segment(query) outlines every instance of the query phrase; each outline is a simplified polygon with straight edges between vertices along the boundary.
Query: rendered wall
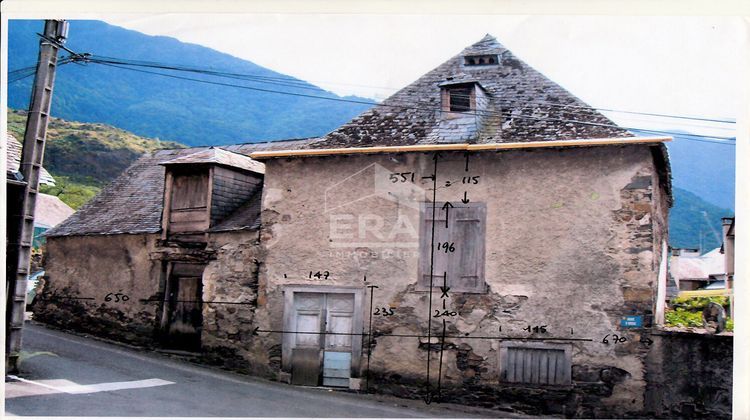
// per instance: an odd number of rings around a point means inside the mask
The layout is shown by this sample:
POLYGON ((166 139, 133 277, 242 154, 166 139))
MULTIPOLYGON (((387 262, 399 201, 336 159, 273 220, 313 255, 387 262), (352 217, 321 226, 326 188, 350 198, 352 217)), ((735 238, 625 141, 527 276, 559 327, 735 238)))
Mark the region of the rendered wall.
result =
POLYGON ((150 260, 150 253, 154 251, 157 235, 112 235, 53 237, 47 239, 45 261, 45 285, 37 296, 34 307, 34 319, 45 323, 135 344, 151 343, 159 304, 155 302, 144 302, 158 297, 161 268, 161 263, 150 260), (116 297, 115 292, 127 296, 127 300, 122 300, 122 296, 116 297))
MULTIPOLYGON (((437 202, 460 205, 462 197, 487 203, 485 270, 488 294, 451 294, 445 305, 459 314, 446 320, 448 336, 480 336, 580 338, 593 340, 572 342, 573 386, 565 389, 545 389, 543 399, 535 389, 499 385, 499 339, 450 338, 444 341, 441 369, 438 361, 441 320, 433 321, 432 343, 426 342, 429 300, 428 293, 416 291, 418 262, 419 202, 432 199, 432 176, 435 165, 432 154, 364 155, 268 160, 266 164, 262 241, 267 253, 260 269, 257 323, 262 329, 280 330, 283 310, 282 288, 287 285, 365 286, 364 275, 370 285, 378 285, 373 306, 393 308, 395 315, 373 317, 374 346, 370 360, 371 385, 383 391, 418 397, 426 383, 427 351, 432 349, 430 382, 434 388, 440 368, 444 399, 488 405, 583 416, 636 413, 644 410, 645 358, 649 350, 646 330, 621 331, 620 322, 624 315, 641 315, 647 328, 651 324, 658 266, 654 245, 664 234, 653 229, 665 229, 666 207, 654 203, 656 180, 652 154, 647 146, 631 146, 475 153, 470 156, 468 172, 464 153, 442 153, 437 162, 437 202), (390 173, 415 172, 415 182, 391 183, 390 173), (329 279, 309 279, 309 271, 329 270, 329 279), (547 334, 523 332, 524 327, 545 325, 547 334), (481 177, 477 184, 465 185, 460 181, 467 175, 481 177), (628 341, 613 345, 610 334, 626 335, 628 341), (387 334, 415 335, 415 338, 391 337, 387 334), (601 342, 609 334, 609 344, 601 342)), ((261 333, 258 338, 268 350, 282 341, 279 333, 261 333)), ((432 304, 443 304, 437 289, 432 304)), ((370 307, 364 307, 364 319, 368 319, 370 307)))

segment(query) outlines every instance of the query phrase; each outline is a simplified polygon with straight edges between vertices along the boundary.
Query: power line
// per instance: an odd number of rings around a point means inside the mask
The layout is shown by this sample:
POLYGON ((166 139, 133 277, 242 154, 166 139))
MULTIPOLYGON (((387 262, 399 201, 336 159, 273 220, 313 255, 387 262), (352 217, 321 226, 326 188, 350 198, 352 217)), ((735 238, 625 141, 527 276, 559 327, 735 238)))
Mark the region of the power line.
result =
MULTIPOLYGON (((124 59, 120 58, 104 56, 92 56, 89 61, 105 61, 111 64, 118 64, 175 70, 180 71, 208 74, 224 77, 247 79, 254 79, 261 83, 284 82, 298 84, 298 88, 303 88, 324 91, 324 89, 311 85, 307 82, 289 76, 279 77, 251 75, 236 73, 222 72, 208 68, 191 67, 182 65, 162 63, 153 61, 124 59), (99 59, 94 57, 101 57, 106 60, 99 59)), ((530 106, 537 104, 542 105, 561 108, 568 108, 588 110, 594 109, 599 111, 658 117, 730 124, 736 124, 736 122, 730 119, 726 119, 666 114, 660 113, 644 112, 577 105, 562 104, 546 101, 536 100, 532 102, 526 102, 525 105, 530 106)), ((386 89, 396 91, 399 89, 359 85, 352 86, 359 86, 386 89)), ((512 103, 517 102, 512 100, 499 98, 500 101, 512 103)), ((333 82, 319 82, 334 84, 333 82)))
MULTIPOLYGON (((36 72, 36 66, 32 66, 28 68, 17 69, 9 73, 9 77, 8 84, 13 83, 24 79, 33 76, 36 72), (11 73, 19 73, 12 76, 11 77, 11 73)), ((57 65, 58 67, 73 62, 73 59, 69 57, 65 57, 58 60, 57 65)))
MULTIPOLYGON (((335 97, 327 97, 259 88, 213 81, 198 79, 151 71, 132 68, 113 64, 103 63, 98 63, 104 65, 114 67, 126 70, 156 75, 183 80, 193 81, 201 83, 272 93, 311 98, 376 106, 391 107, 411 109, 420 109, 419 107, 391 104, 381 104, 335 97)), ((617 125, 565 119, 543 118, 520 115, 508 115, 509 118, 530 119, 552 121, 603 127, 610 128, 618 128, 628 130, 639 130, 659 134, 679 136, 688 140, 694 140, 698 141, 698 139, 690 139, 685 136, 695 137, 703 139, 730 140, 734 139, 730 137, 707 136, 694 134, 675 133, 668 131, 643 129, 632 127, 625 127, 617 125)), ((496 115, 488 113, 475 112, 467 114, 478 115, 496 115)), ((727 142, 721 142, 713 141, 713 143, 726 144, 734 144, 727 142)), ((431 111, 435 111, 435 108, 430 108, 431 111)), ((510 112, 510 111, 504 110, 500 112, 510 112)))
POLYGON ((735 145, 735 139, 731 137, 726 137, 710 136, 686 133, 677 133, 668 131, 645 129, 644 128, 628 127, 617 125, 605 124, 583 121, 548 118, 546 118, 520 115, 510 116, 510 118, 530 119, 547 121, 564 122, 595 126, 617 128, 621 128, 627 130, 635 130, 657 134, 665 134, 681 138, 687 140, 708 142, 729 145, 735 145), (695 139, 691 138, 687 138, 687 136, 696 137, 695 139))
POLYGON ((100 64, 115 64, 129 66, 133 66, 153 68, 188 72, 242 80, 254 81, 260 83, 265 83, 299 88, 325 92, 325 90, 302 81, 280 81, 263 76, 247 75, 236 73, 229 73, 200 69, 186 68, 157 64, 141 64, 133 62, 129 62, 120 60, 104 60, 96 58, 90 58, 85 61, 100 64))
MULTIPOLYGON (((736 124, 735 121, 728 119, 724 119, 700 117, 686 116, 643 112, 620 110, 605 108, 562 104, 544 101, 534 101, 525 103, 529 106, 536 104, 555 107, 565 108, 588 109, 594 109, 599 111, 621 113, 636 115, 654 116, 678 119, 695 120, 699 121, 723 123, 736 124)), ((502 102, 515 102, 512 100, 499 98, 498 100, 502 102)))
MULTIPOLYGON (((412 104, 402 105, 377 103, 334 97, 326 97, 245 86, 191 78, 157 72, 136 69, 123 66, 141 66, 171 70, 193 72, 222 77, 240 78, 245 80, 259 82, 263 79, 275 79, 270 77, 246 75, 185 67, 154 62, 116 59, 109 57, 113 60, 119 60, 122 65, 113 64, 104 60, 94 58, 88 53, 80 54, 42 35, 38 35, 70 53, 72 55, 62 59, 59 64, 66 64, 72 62, 91 62, 132 71, 209 84, 278 94, 360 104, 372 106, 383 106, 410 109, 420 109, 412 104)), ((542 118, 512 114, 507 117, 513 118, 543 120, 612 128, 626 129, 677 136, 687 140, 702 141, 697 138, 721 140, 731 140, 729 142, 702 140, 708 142, 734 145, 733 138, 728 137, 708 136, 693 134, 676 133, 668 131, 643 129, 607 124, 564 119, 542 118), (699 137, 694 139, 689 137, 699 137)), ((551 106, 574 108, 592 111, 593 116, 597 116, 590 107, 564 105, 547 103, 551 106)), ((456 112, 465 114, 482 115, 495 115, 496 113, 489 111, 475 111, 473 112, 456 112)), ((278 80, 298 81, 298 79, 288 78, 274 78, 278 80)), ((292 84, 284 84, 288 87, 309 87, 292 84)), ((650 114, 659 116, 676 117, 663 114, 650 114)), ((13 80, 18 81, 31 75, 27 75, 13 80)), ((502 116, 503 112, 508 113, 508 109, 496 114, 502 116)), ((715 122, 732 122, 715 120, 715 122)), ((543 101, 537 101, 534 103, 543 103, 543 101)), ((688 116, 680 118, 690 119, 688 116)), ((299 80, 299 83, 307 83, 299 80)), ((706 121, 711 119, 700 119, 706 121)), ((639 113, 647 115, 649 113, 639 113)), ((624 112, 635 113, 631 111, 624 112)), ((262 83, 270 83, 266 81, 262 83)), ((614 112, 618 111, 608 110, 614 112)))

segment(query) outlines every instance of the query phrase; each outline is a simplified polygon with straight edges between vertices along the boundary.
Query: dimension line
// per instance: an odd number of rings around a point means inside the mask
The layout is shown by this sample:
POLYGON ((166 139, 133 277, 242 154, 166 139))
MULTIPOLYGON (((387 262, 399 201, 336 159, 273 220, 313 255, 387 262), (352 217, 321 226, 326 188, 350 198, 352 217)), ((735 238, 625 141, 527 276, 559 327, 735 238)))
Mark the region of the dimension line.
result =
POLYGON ((207 303, 216 304, 241 305, 253 305, 253 302, 237 302, 215 301, 207 301, 185 300, 175 300, 169 301, 171 300, 149 299, 139 299, 140 302, 153 302, 176 303, 192 303, 209 304, 207 303))
POLYGON ((62 299, 81 300, 94 300, 97 298, 91 297, 84 297, 64 296, 52 296, 48 299, 39 299, 42 300, 47 300, 62 299))
MULTIPOLYGON (((523 337, 501 336, 482 336, 460 335, 447 335, 446 333, 445 338, 462 339, 486 339, 509 340, 534 341, 595 341, 590 338, 547 337, 523 337)), ((342 333, 311 331, 299 331, 277 330, 267 330, 256 328, 254 332, 290 334, 306 334, 333 335, 356 336, 367 336, 368 334, 364 332, 360 333, 342 333)), ((380 333, 376 333, 372 336, 379 337, 396 337, 419 338, 425 338, 428 334, 402 334, 380 333)))
POLYGON ((434 266, 435 244, 435 223, 437 203, 436 201, 437 183, 437 167, 440 154, 436 152, 433 157, 434 161, 433 176, 433 183, 432 212, 431 235, 430 273, 429 301, 428 304, 428 323, 427 330, 428 334, 427 343, 427 366, 426 371, 427 375, 425 402, 429 404, 431 400, 430 367, 431 357, 431 351, 430 347, 431 343, 432 304, 433 283, 434 277, 433 270, 434 266))
POLYGON ((369 326, 369 331, 367 335, 367 349, 368 353, 367 364, 367 368, 366 385, 365 390, 368 391, 369 389, 370 373, 370 369, 372 338, 372 321, 373 311, 374 293, 374 289, 379 287, 372 285, 367 287, 370 288, 370 303, 369 326))

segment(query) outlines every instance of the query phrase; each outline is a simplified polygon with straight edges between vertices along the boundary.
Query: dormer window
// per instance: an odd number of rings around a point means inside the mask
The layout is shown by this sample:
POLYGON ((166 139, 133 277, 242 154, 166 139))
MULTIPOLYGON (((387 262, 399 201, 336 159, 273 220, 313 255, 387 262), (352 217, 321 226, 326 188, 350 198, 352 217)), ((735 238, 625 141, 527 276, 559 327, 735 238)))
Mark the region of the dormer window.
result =
POLYGON ((489 54, 485 55, 464 56, 464 66, 480 66, 495 65, 499 64, 499 59, 497 54, 489 54))
POLYGON ((455 80, 453 77, 448 80, 440 84, 441 92, 442 111, 446 113, 464 113, 473 111, 477 109, 477 89, 478 83, 474 80, 455 80))
POLYGON ((471 111, 472 107, 472 100, 471 100, 473 89, 468 87, 464 88, 456 88, 448 89, 449 101, 449 111, 454 112, 464 112, 471 111))

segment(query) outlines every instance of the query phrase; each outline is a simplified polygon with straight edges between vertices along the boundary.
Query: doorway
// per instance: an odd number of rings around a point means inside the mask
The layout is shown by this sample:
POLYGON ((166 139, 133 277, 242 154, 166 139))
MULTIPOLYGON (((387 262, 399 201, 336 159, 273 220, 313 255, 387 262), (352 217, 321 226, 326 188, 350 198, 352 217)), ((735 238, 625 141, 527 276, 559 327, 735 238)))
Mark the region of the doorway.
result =
POLYGON ((352 387, 352 378, 358 377, 358 371, 362 339, 361 290, 344 288, 317 288, 310 287, 287 289, 285 293, 285 330, 291 332, 284 334, 282 356, 287 371, 291 373, 292 384, 313 386, 352 387))
POLYGON ((200 349, 202 326, 202 275, 205 267, 203 264, 173 263, 167 279, 165 295, 165 308, 162 326, 164 331, 163 345, 169 348, 194 351, 200 349))

